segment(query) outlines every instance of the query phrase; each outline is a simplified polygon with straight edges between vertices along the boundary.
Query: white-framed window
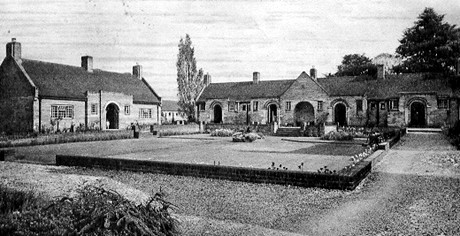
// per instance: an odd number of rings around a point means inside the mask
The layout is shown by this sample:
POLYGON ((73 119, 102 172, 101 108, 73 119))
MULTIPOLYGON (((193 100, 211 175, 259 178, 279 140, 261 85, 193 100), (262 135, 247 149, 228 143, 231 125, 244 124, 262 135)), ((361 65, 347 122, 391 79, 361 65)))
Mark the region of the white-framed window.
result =
POLYGON ((228 110, 231 111, 236 111, 236 106, 235 102, 230 102, 232 101, 228 102, 228 110))
POLYGON ((91 115, 97 115, 98 113, 98 104, 96 103, 92 103, 91 106, 91 115))
POLYGON ((125 105, 124 108, 124 114, 126 115, 130 115, 130 106, 129 105, 125 105))
POLYGON ((139 118, 152 118, 152 109, 148 108, 141 108, 139 111, 139 118))
POLYGON ((289 111, 291 110, 291 103, 292 102, 288 101, 286 103, 286 109, 284 110, 289 111))
POLYGON ((380 110, 385 110, 386 108, 385 104, 386 103, 382 102, 380 104, 380 110))
POLYGON ((438 99, 437 101, 438 109, 449 109, 449 104, 448 99, 438 99))
POLYGON ((323 101, 318 101, 317 108, 318 111, 322 111, 323 109, 323 101))
POLYGON ((198 106, 199 111, 205 111, 205 103, 199 103, 198 106))
POLYGON ((51 105, 51 118, 55 119, 57 118, 68 119, 72 119, 74 116, 74 106, 72 105, 51 105))
POLYGON ((390 101, 389 99, 388 105, 388 109, 391 110, 396 111, 394 110, 399 110, 399 100, 397 99, 391 99, 390 101))
POLYGON ((258 101, 253 101, 253 111, 258 111, 258 101))

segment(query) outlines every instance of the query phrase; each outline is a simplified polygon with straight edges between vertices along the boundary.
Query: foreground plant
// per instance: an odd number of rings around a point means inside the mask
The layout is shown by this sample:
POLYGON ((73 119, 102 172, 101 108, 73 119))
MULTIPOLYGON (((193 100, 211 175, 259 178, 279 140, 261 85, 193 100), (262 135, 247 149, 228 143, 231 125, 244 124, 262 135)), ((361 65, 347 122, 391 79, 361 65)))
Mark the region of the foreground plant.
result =
POLYGON ((41 199, 24 209, 19 208, 14 211, 1 212, 0 225, 0 235, 178 235, 178 221, 171 216, 169 211, 172 204, 164 200, 162 194, 158 193, 154 196, 145 204, 136 205, 115 192, 99 187, 88 185, 79 190, 78 195, 74 198, 64 197, 51 203, 41 199))

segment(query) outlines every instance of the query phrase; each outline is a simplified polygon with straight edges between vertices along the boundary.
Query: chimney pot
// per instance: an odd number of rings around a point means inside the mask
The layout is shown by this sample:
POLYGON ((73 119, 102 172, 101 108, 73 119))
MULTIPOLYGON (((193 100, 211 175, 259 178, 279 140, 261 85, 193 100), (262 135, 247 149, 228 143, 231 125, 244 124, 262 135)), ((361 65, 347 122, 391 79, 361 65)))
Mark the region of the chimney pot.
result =
POLYGON ((204 74, 204 82, 205 86, 208 86, 211 82, 211 74, 210 76, 208 72, 205 76, 204 74))
POLYGON ((85 69, 88 72, 92 73, 93 71, 93 57, 91 56, 82 56, 81 59, 81 67, 85 69))
POLYGON ((143 76, 142 73, 142 66, 140 65, 136 65, 134 66, 133 67, 133 76, 136 78, 141 80, 143 76))
POLYGON ((317 77, 317 71, 314 67, 314 65, 310 70, 310 77, 314 79, 318 78, 317 77))
POLYGON ((8 57, 12 57, 18 60, 22 59, 21 58, 21 43, 17 42, 16 43, 16 38, 12 38, 11 42, 7 43, 6 48, 6 56, 8 57))
POLYGON ((385 72, 386 69, 384 64, 378 64, 377 67, 377 79, 379 79, 384 80, 386 76, 385 74, 386 70, 385 72))
POLYGON ((253 84, 258 84, 260 81, 260 73, 258 72, 253 72, 253 84))

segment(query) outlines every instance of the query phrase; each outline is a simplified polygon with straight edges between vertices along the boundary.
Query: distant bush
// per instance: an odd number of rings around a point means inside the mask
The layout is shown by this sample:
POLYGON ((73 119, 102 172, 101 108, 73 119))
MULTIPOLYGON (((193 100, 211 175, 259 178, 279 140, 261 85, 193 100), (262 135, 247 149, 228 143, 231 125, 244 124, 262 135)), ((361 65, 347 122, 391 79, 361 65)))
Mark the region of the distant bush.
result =
POLYGON ((344 131, 340 131, 336 132, 335 131, 331 131, 320 138, 323 140, 330 140, 345 141, 349 140, 347 141, 353 140, 353 135, 349 133, 344 131))
POLYGON ((73 132, 58 134, 41 134, 35 137, 24 138, 22 139, 4 140, 0 141, 0 148, 8 147, 25 146, 42 145, 64 143, 75 142, 98 141, 108 140, 127 139, 133 138, 133 131, 129 130, 120 130, 118 131, 107 131, 77 132, 73 132))
POLYGON ((197 131, 177 130, 161 130, 160 132, 159 130, 157 134, 159 138, 160 137, 173 136, 180 135, 188 135, 193 134, 197 134, 201 133, 197 131))
POLYGON ((246 133, 238 132, 232 135, 232 141, 235 142, 252 142, 258 139, 260 139, 264 137, 256 133, 246 133))
POLYGON ((210 134, 211 136, 224 137, 231 137, 235 132, 233 130, 227 129, 217 129, 213 131, 212 130, 210 134))
MULTIPOLYGON (((78 195, 74 198, 64 197, 58 200, 48 201, 42 199, 38 199, 26 208, 18 208, 3 212, 0 212, 0 235, 178 235, 178 222, 170 215, 169 210, 172 204, 164 200, 161 193, 158 193, 145 204, 136 205, 115 192, 106 190, 102 188, 93 186, 86 186, 80 189, 78 195)), ((0 188, 0 196, 9 199, 13 196, 20 196, 17 192, 9 190, 4 188, 0 188)))

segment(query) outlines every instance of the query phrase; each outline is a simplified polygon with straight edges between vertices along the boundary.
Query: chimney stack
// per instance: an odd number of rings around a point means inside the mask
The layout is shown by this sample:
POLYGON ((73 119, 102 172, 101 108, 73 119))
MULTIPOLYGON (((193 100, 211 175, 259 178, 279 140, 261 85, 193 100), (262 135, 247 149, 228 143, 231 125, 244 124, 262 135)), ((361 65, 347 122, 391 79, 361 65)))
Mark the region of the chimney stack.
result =
POLYGON ((317 71, 314 67, 314 65, 310 70, 310 77, 316 80, 317 78, 317 71))
POLYGON ((377 67, 377 79, 380 80, 384 80, 386 76, 385 73, 386 72, 385 65, 383 64, 378 64, 377 67))
POLYGON ((81 59, 81 67, 83 68, 88 72, 92 73, 93 71, 93 60, 92 56, 82 56, 81 59))
POLYGON ((253 84, 258 84, 260 80, 260 73, 258 72, 253 72, 253 84))
POLYGON ((133 76, 136 78, 141 80, 143 76, 142 73, 142 66, 140 65, 136 65, 134 66, 133 67, 133 76))
POLYGON ((20 58, 21 60, 21 43, 17 42, 16 43, 16 38, 12 38, 11 42, 7 43, 6 48, 6 56, 8 57, 12 57, 19 60, 20 58))
POLYGON ((208 72, 207 74, 204 75, 204 82, 205 86, 208 86, 211 82, 211 74, 210 76, 208 72))

